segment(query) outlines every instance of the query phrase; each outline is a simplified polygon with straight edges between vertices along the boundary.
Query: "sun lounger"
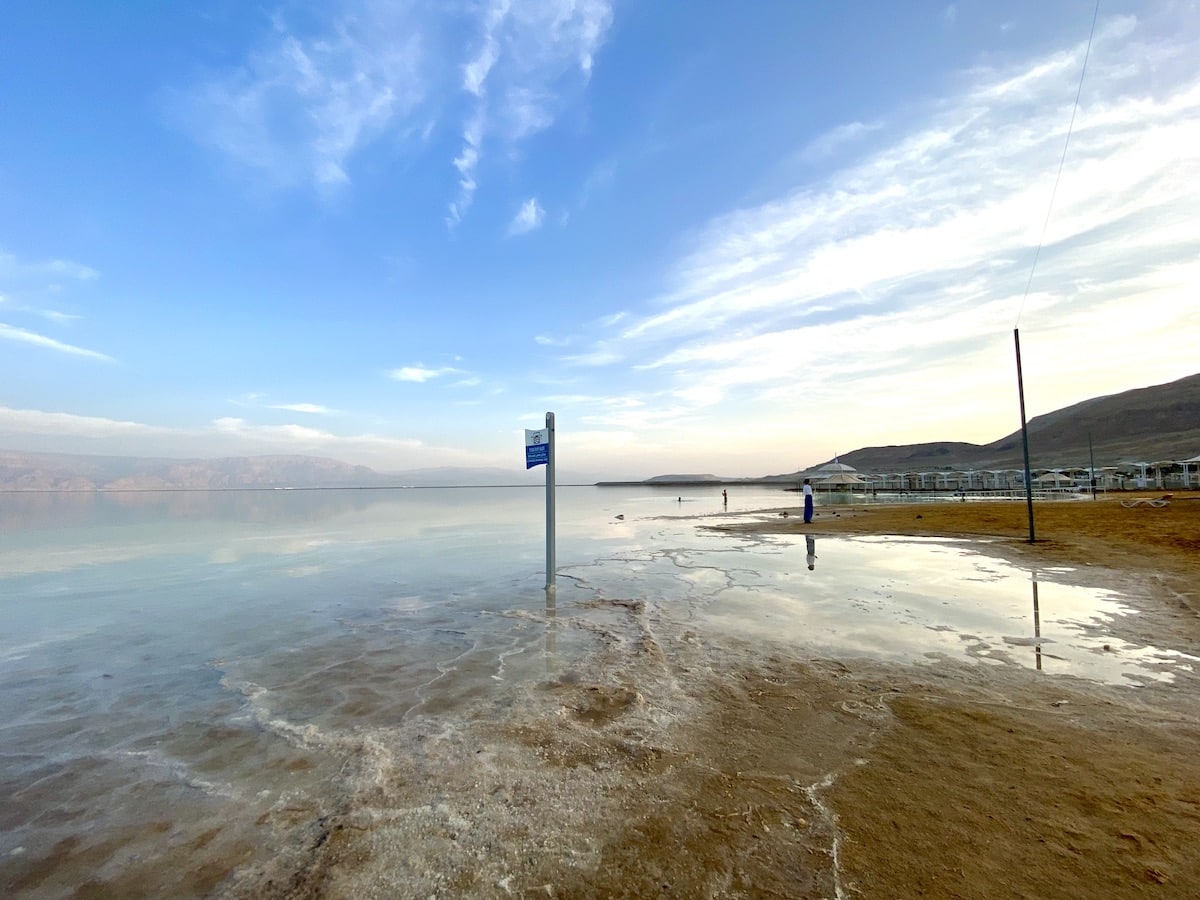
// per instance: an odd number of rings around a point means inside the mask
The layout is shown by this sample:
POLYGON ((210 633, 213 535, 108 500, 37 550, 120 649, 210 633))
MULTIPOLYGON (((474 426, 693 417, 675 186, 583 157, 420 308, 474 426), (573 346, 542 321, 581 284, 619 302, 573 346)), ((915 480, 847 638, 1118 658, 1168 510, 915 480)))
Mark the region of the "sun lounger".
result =
POLYGON ((1127 501, 1121 501, 1122 506, 1128 508, 1143 506, 1147 506, 1157 508, 1162 508, 1168 506, 1174 494, 1166 493, 1160 499, 1143 498, 1127 501))

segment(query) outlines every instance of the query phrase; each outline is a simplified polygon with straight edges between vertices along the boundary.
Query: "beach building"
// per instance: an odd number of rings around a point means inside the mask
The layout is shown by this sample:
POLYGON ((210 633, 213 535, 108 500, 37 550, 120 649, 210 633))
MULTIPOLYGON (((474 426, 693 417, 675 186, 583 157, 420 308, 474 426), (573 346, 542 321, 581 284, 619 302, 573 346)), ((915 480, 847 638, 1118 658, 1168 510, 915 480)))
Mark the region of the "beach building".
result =
MULTIPOLYGON (((831 462, 792 475, 800 485, 806 477, 817 491, 824 492, 863 493, 963 493, 975 496, 1013 497, 1025 495, 1025 474, 1023 468, 943 468, 920 471, 893 471, 863 472, 836 459, 831 462)), ((1094 487, 1100 491, 1146 489, 1157 490, 1188 489, 1200 487, 1200 454, 1183 459, 1150 461, 1123 461, 1116 465, 1097 466, 1079 465, 1036 466, 1031 469, 1032 485, 1035 496, 1088 492, 1094 487)))

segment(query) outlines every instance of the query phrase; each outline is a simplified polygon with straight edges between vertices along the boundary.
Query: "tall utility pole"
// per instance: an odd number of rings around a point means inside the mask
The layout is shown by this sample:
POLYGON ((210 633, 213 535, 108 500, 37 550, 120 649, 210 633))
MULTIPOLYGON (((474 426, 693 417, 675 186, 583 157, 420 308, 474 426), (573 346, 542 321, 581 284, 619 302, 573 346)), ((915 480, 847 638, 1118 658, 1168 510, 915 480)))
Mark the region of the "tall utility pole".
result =
POLYGON ((1016 355, 1016 360, 1024 459, 1024 471, 1029 527, 1029 542, 1033 543, 1035 539, 1035 530, 1032 497, 1032 483, 1027 425, 1019 338, 1019 329, 1014 328, 1014 339, 1016 355))

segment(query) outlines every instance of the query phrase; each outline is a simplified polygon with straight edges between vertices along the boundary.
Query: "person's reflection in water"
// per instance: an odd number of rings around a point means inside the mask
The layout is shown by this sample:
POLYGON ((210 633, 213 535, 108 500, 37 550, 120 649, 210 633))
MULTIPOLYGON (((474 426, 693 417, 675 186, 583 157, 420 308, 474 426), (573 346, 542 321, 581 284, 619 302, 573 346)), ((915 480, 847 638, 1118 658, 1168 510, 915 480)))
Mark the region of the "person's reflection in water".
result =
POLYGON ((807 558, 807 566, 809 570, 814 570, 816 557, 815 552, 815 537, 811 535, 805 535, 807 558))

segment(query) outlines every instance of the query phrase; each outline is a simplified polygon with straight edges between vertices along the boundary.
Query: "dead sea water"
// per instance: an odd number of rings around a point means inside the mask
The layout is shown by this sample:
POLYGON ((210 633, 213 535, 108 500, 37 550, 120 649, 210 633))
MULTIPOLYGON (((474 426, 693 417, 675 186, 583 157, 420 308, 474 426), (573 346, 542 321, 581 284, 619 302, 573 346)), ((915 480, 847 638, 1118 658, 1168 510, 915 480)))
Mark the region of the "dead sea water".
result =
POLYGON ((689 665, 709 665, 734 646, 803 659, 869 658, 923 667, 967 660, 1131 686, 1170 679, 1195 661, 1121 638, 1120 619, 1136 614, 1120 595, 1073 584, 1071 569, 1031 572, 987 554, 987 546, 931 538, 722 536, 696 528, 745 510, 794 505, 795 494, 739 487, 723 508, 719 488, 561 488, 558 492, 558 590, 549 602, 543 586, 543 492, 537 488, 2 495, 0 503, 0 871, 0 891, 27 897, 255 895, 285 891, 311 872, 315 851, 357 828, 358 863, 343 861, 339 889, 365 895, 426 896, 484 884, 499 896, 520 887, 521 860, 532 852, 555 854, 563 866, 594 866, 600 851, 581 824, 620 814, 603 800, 618 775, 599 755, 563 774, 542 764, 566 715, 613 732, 625 753, 648 747, 696 704, 676 657, 686 646, 689 665))

